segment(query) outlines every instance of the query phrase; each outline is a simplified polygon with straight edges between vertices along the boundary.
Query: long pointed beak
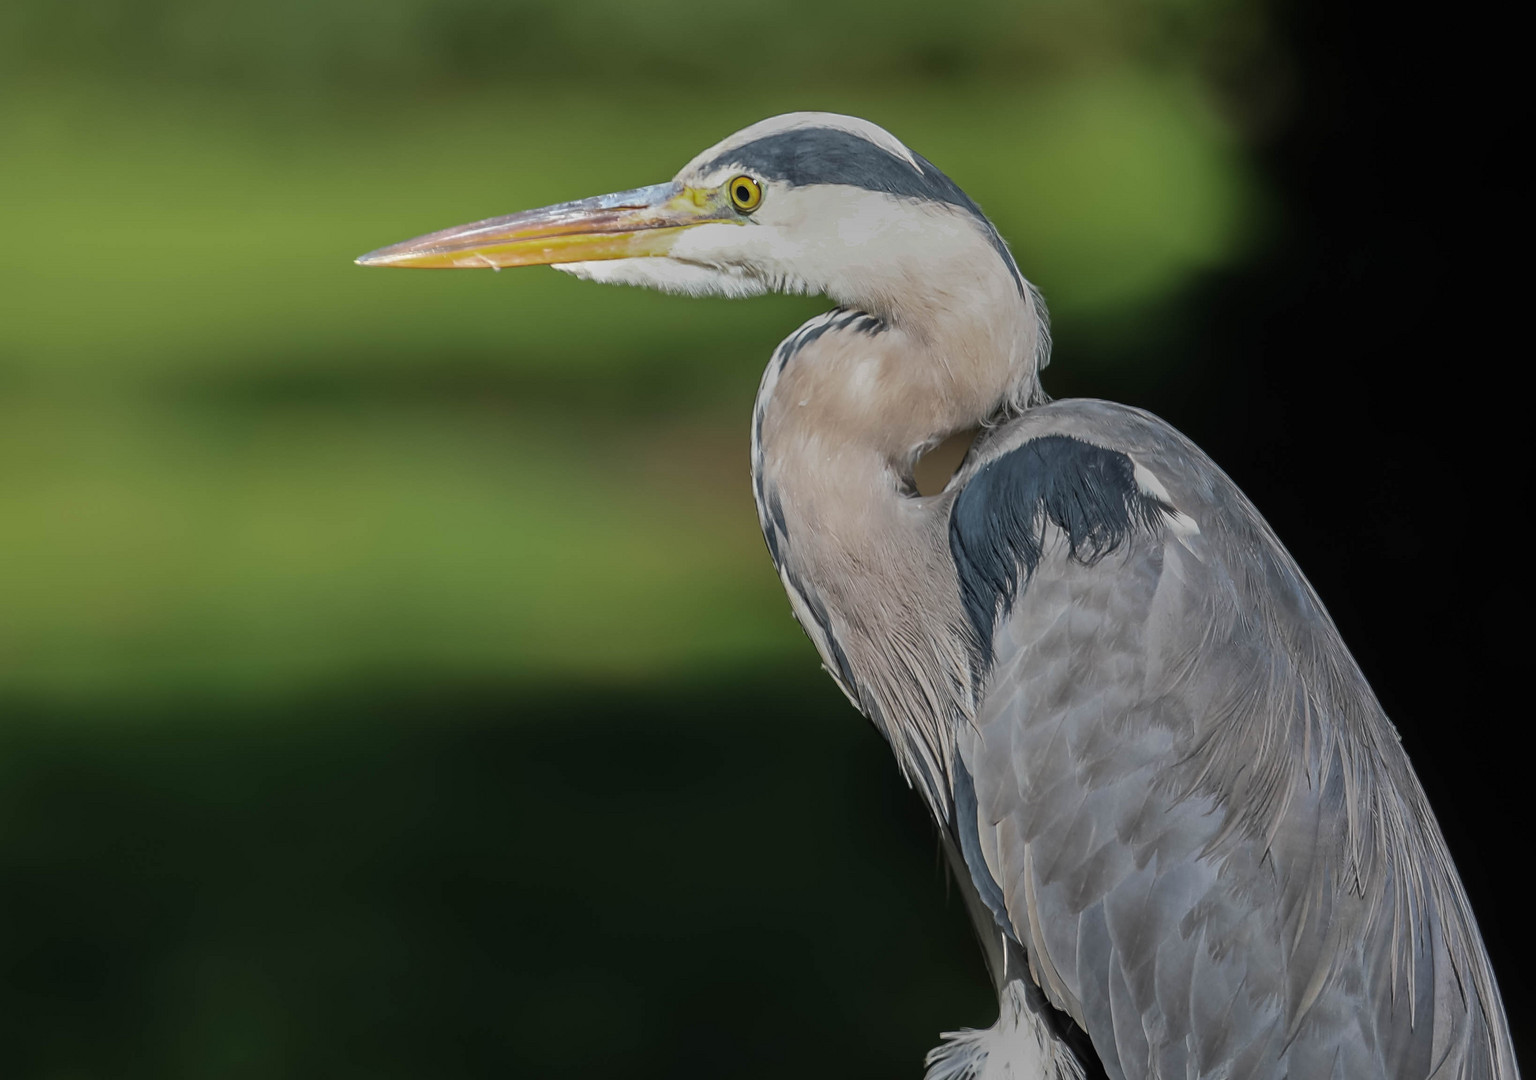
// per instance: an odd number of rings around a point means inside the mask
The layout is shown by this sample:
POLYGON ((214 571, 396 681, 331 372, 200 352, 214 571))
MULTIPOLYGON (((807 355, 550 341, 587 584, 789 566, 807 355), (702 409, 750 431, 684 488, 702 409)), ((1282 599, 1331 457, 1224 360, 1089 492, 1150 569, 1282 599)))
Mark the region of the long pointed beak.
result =
POLYGON ((442 230, 373 251, 354 260, 358 265, 427 268, 498 268, 666 255, 681 230, 706 223, 736 220, 727 200, 720 192, 686 188, 676 183, 667 183, 526 211, 442 230))

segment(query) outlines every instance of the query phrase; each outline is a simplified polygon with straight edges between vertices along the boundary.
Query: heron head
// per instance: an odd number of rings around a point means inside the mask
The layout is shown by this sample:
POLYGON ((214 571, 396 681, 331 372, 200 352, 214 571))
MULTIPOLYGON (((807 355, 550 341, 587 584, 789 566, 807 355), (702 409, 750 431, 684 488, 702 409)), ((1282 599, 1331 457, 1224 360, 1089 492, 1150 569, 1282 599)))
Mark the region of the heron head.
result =
POLYGON ((689 295, 751 296, 771 291, 820 294, 879 315, 898 318, 907 307, 1000 290, 1025 298, 1026 287, 1006 246, 979 209, 947 176, 880 127, 857 118, 827 113, 793 113, 755 123, 698 155, 667 183, 566 203, 454 227, 375 251, 356 260, 363 265, 466 268, 546 265, 590 280, 646 286, 689 295))

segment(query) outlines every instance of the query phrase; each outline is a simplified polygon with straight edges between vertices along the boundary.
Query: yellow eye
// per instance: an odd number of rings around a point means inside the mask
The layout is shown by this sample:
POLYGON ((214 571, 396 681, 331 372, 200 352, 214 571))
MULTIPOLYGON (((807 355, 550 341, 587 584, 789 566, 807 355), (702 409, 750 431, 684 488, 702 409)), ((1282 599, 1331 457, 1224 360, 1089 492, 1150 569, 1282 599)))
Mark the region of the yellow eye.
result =
POLYGON ((746 175, 740 175, 731 180, 728 185, 732 203, 741 212, 750 213, 758 207, 762 200, 762 190, 758 182, 746 175))

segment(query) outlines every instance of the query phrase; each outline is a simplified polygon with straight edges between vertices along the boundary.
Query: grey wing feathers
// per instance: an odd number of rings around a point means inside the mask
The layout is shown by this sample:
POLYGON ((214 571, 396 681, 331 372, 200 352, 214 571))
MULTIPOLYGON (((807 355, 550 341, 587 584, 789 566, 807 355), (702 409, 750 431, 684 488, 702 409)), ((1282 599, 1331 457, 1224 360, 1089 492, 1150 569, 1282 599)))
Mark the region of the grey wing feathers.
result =
POLYGON ((1146 413, 1098 402, 1063 402, 1033 410, 993 437, 968 465, 952 517, 951 543, 968 605, 991 658, 974 728, 961 733, 957 754, 973 779, 978 848, 1039 986, 1087 1031, 1110 1077, 1515 1077, 1517 1072, 1498 992, 1469 907, 1427 802, 1387 719, 1304 577, 1237 488, 1187 440, 1146 413), (1022 473, 1075 469, 1104 452, 1125 458, 1077 485, 1118 485, 1119 491, 1080 497, 1070 476, 1023 478, 1022 473), (1092 515, 1118 498, 1128 503, 1084 550, 1092 515), (1012 561, 1013 590, 990 585, 1000 561, 1012 561))

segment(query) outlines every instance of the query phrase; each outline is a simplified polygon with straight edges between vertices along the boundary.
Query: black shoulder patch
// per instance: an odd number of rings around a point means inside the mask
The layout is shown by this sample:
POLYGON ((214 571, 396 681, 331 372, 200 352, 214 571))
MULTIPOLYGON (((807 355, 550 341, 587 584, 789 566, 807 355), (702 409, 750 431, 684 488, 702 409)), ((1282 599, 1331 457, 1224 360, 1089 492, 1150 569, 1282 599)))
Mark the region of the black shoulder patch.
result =
POLYGON ((1054 435, 1033 439, 985 466, 970 479, 952 507, 950 523, 950 544, 967 613, 977 633, 984 665, 991 663, 995 619, 1008 612, 1040 562, 1045 524, 1053 524, 1066 535, 1070 558, 1090 566, 1118 548, 1135 530, 1149 530, 1173 509, 1140 491, 1134 477, 1134 465, 1126 454, 1066 436, 1054 435))
POLYGON ((1023 280, 1005 243, 977 204, 952 180, 924 157, 913 152, 917 165, 856 134, 834 128, 799 128, 765 136, 719 155, 705 166, 706 171, 733 163, 763 179, 777 180, 796 186, 831 184, 850 186, 902 197, 941 202, 965 210, 978 220, 992 246, 1004 260, 1022 293, 1023 280))

